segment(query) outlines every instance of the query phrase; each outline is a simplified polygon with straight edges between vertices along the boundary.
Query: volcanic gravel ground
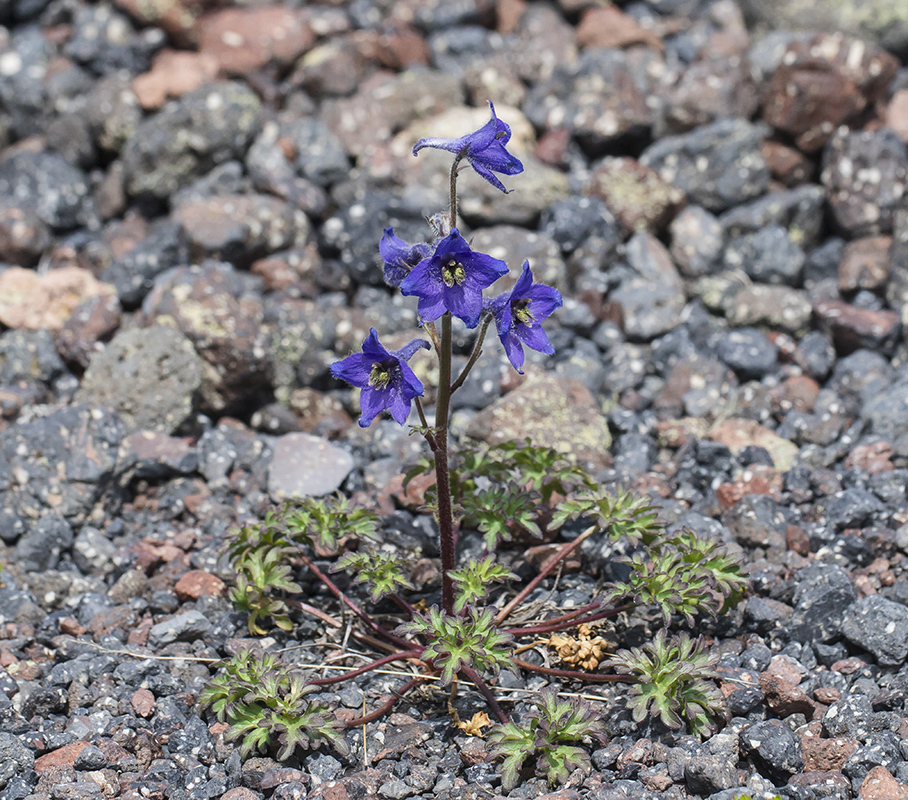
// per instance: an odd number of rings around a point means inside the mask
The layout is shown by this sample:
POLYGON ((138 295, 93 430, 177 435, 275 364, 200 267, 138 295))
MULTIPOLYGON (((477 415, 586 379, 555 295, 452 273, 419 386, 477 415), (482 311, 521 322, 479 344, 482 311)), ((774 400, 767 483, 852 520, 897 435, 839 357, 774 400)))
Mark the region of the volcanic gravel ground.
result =
MULTIPOLYGON (((193 0, 0 0, 0 663, 0 798, 258 799, 487 798, 501 795, 500 769, 486 742, 453 729, 439 688, 414 693, 383 720, 349 732, 350 757, 311 751, 285 763, 240 755, 195 703, 217 660, 251 644, 244 616, 231 608, 224 536, 290 493, 343 493, 380 508, 390 542, 418 563, 418 591, 432 603, 438 591, 432 526, 399 482, 422 442, 386 418, 360 430, 355 392, 331 379, 328 365, 358 348, 372 325, 396 348, 414 336, 416 303, 384 287, 376 245, 386 225, 409 242, 428 237, 424 217, 446 207, 448 154, 409 151, 421 136, 461 136, 488 121, 488 99, 514 132, 509 148, 527 167, 501 194, 470 173, 460 180, 462 227, 475 246, 559 288, 566 303, 546 324, 557 355, 529 354, 525 380, 515 373, 494 340, 453 404, 455 437, 491 442, 523 436, 576 453, 604 484, 651 494, 669 527, 684 525, 727 542, 746 562, 753 590, 733 615, 698 626, 718 655, 729 721, 707 742, 629 717, 624 691, 569 684, 603 711, 611 738, 561 790, 529 777, 509 797, 679 800, 684 797, 896 800, 908 796, 908 210, 908 10, 896 0, 786 2, 661 0, 603 5, 589 0, 360 0, 274 5, 193 0)), ((305 577, 306 599, 340 621, 340 629, 300 616, 293 630, 253 641, 325 676, 369 659, 334 600, 305 577)), ((587 603, 612 574, 613 547, 590 541, 578 572, 544 584, 533 598, 537 616, 587 603)), ((406 678, 377 672, 325 694, 348 720, 376 706, 406 678)), ((497 694, 518 718, 545 682, 535 675, 503 676, 497 694)), ((659 621, 639 612, 600 633, 626 646, 650 640, 659 621)), ((485 706, 463 686, 456 705, 463 720, 485 706)), ((510 546, 503 557, 531 576, 523 547, 510 546)), ((471 332, 455 330, 458 362, 469 353, 471 332)), ((481 538, 465 530, 462 554, 479 555, 481 538)), ((524 657, 558 665, 556 654, 541 645, 524 657)))

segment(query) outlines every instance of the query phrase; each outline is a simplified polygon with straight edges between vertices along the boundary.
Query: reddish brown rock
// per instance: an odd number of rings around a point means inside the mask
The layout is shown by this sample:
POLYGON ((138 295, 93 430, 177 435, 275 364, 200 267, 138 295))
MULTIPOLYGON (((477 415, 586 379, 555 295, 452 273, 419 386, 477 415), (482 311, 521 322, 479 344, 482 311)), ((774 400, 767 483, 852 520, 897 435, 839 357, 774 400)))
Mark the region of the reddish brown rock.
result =
POLYGON ((709 430, 707 438, 726 445, 735 454, 745 447, 752 445, 762 447, 770 453, 776 469, 783 472, 789 470, 798 452, 798 447, 788 440, 783 439, 767 428, 753 420, 737 418, 729 418, 718 423, 709 430))
POLYGON ((799 375, 787 378, 776 386, 771 388, 769 393, 774 413, 781 418, 792 410, 808 412, 813 410, 820 388, 818 383, 813 379, 804 375, 799 375))
POLYGON ((311 28, 305 11, 284 6, 277 5, 257 8, 227 8, 204 16, 197 24, 200 53, 213 57, 218 62, 221 74, 247 76, 270 64, 289 66, 315 43, 315 35, 311 28))
POLYGON ((18 267, 11 267, 0 274, 0 322, 10 328, 42 329, 59 330, 70 317, 74 309, 87 298, 115 294, 114 288, 108 284, 99 282, 88 270, 73 266, 65 266, 40 275, 35 271, 18 267))
POLYGON ((145 718, 150 717, 154 712, 156 705, 155 697, 149 689, 140 688, 134 692, 130 699, 130 704, 138 716, 145 718))
POLYGON ((85 741, 77 741, 65 745, 57 749, 40 756, 35 762, 34 769, 39 772, 53 768, 68 767, 72 767, 77 757, 85 748, 89 746, 89 742, 85 741))
POLYGON ((717 497, 721 509, 725 510, 732 507, 744 496, 748 494, 774 494, 778 496, 777 492, 774 492, 768 480, 762 476, 752 476, 746 479, 742 476, 732 482, 722 483, 716 490, 717 497))
POLYGON ((820 703, 827 705, 831 705, 841 699, 841 693, 839 690, 832 687, 819 687, 814 690, 814 698, 820 703))
POLYGON ((150 71, 136 77, 133 81, 133 90, 141 106, 147 110, 159 109, 168 99, 180 97, 212 81, 217 75, 220 63, 212 54, 164 49, 155 56, 150 71))
POLYGON ((841 292, 853 292, 861 289, 876 290, 885 286, 889 276, 889 254, 892 241, 891 236, 872 236, 861 238, 851 242, 845 248, 838 272, 838 284, 841 292))
POLYGON ((815 703, 800 689, 792 682, 779 675, 768 672, 760 673, 760 686, 769 708, 780 718, 784 718, 796 713, 804 714, 807 719, 811 719, 814 713, 815 703))
POLYGON ((849 757, 858 749, 859 743, 854 739, 843 737, 824 739, 814 736, 803 736, 801 742, 802 756, 805 762, 804 771, 815 771, 840 770, 849 757))
POLYGON ((593 172, 583 190, 584 194, 603 199, 627 232, 642 230, 657 233, 664 229, 684 203, 685 199, 683 193, 665 181, 653 170, 628 157, 607 158, 593 172))
POLYGON ((661 52, 664 48, 662 41, 654 32, 645 28, 632 17, 626 14, 615 5, 611 4, 589 9, 583 13, 576 31, 576 40, 580 47, 599 47, 618 48, 642 44, 655 48, 661 52))
POLYGON ((880 441, 871 444, 859 445, 853 448, 846 459, 845 464, 846 469, 857 467, 871 474, 877 474, 890 471, 894 468, 891 458, 893 451, 893 446, 889 442, 880 441))
POLYGON ((818 300, 813 305, 814 313, 821 327, 831 335, 838 351, 842 354, 847 354, 863 348, 885 352, 895 346, 901 326, 899 315, 892 311, 860 308, 839 300, 818 300))
POLYGON ((34 210, 10 205, 0 204, 0 260, 10 264, 25 267, 34 266, 51 243, 51 235, 47 226, 34 210))
POLYGON ((867 108, 880 99, 898 69, 898 60, 881 48, 867 42, 839 34, 819 34, 809 40, 791 43, 786 51, 769 85, 764 102, 764 120, 777 129, 793 136, 798 147, 807 152, 814 152, 823 146, 838 126, 855 120, 867 108))
POLYGON ((178 598, 182 601, 194 601, 205 595, 215 597, 223 595, 226 590, 226 585, 220 578, 203 570, 194 569, 185 573, 175 585, 174 590, 178 598))
POLYGON ((793 187, 809 181, 813 171, 813 165, 805 155, 796 149, 772 140, 764 140, 761 144, 761 151, 769 167, 772 177, 786 187, 793 187))
POLYGON ((862 782, 858 795, 859 800, 902 800, 908 796, 908 786, 896 780, 884 766, 876 766, 869 771, 862 782))

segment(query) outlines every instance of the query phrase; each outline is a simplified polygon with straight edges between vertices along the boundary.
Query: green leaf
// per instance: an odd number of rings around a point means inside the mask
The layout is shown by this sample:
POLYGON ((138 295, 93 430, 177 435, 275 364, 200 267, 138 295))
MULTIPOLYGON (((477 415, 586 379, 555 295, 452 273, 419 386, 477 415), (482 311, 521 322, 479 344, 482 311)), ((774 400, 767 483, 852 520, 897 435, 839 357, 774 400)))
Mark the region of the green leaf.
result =
POLYGON ((410 622, 400 626, 397 631, 403 635, 412 634, 424 636, 427 642, 422 658, 430 661, 442 672, 441 679, 444 684, 450 684, 461 668, 465 666, 480 672, 498 673, 501 668, 515 669, 511 660, 511 649, 512 637, 496 627, 494 623, 494 609, 469 609, 467 615, 446 615, 436 605, 428 609, 427 616, 417 616, 410 622))
POLYGON ((401 556, 381 550, 365 550, 345 553, 332 568, 332 572, 346 570, 354 575, 354 582, 366 584, 369 589, 371 602, 377 602, 383 597, 397 593, 402 589, 411 589, 415 588, 405 575, 406 562, 401 556))
POLYGON ((493 584, 510 580, 516 580, 517 576, 510 572, 504 567, 496 563, 492 554, 481 560, 471 562, 461 569, 452 571, 450 575, 455 585, 455 603, 454 610, 457 615, 466 607, 485 597, 493 584))

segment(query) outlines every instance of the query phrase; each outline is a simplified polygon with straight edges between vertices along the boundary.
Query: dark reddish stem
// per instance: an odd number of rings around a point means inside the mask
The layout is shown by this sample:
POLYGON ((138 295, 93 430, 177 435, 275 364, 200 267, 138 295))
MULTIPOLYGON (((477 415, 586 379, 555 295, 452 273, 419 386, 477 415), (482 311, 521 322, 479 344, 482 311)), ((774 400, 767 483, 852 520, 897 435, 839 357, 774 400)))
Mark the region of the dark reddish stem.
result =
POLYGON ((393 653, 373 661, 366 665, 338 676, 329 678, 315 679, 309 681, 312 685, 323 686, 339 683, 366 673, 390 663, 397 661, 409 659, 419 659, 422 655, 422 650, 414 650, 410 651, 393 653))
POLYGON ((309 568, 327 587, 338 599, 349 608, 374 632, 406 650, 413 648, 413 643, 382 628, 376 623, 339 589, 334 582, 311 561, 307 556, 303 555, 302 559, 309 568))
POLYGON ((581 617, 580 615, 599 605, 594 603, 576 610, 570 614, 566 614, 551 619, 532 627, 518 627, 506 629, 506 632, 513 636, 532 635, 540 635, 555 632, 612 617, 622 612, 630 609, 633 605, 629 604, 581 617))
POLYGON ((405 684, 398 690, 394 691, 393 697, 369 714, 346 722, 345 726, 349 728, 361 726, 377 720, 389 712, 398 701, 409 691, 424 682, 425 678, 420 676, 412 679, 405 684))
POLYGON ((495 617, 495 623, 500 625, 509 615, 548 575, 562 560, 598 529, 596 526, 591 526, 574 540, 565 544, 552 556, 547 560, 536 577, 527 584, 495 617))
POLYGON ((469 667, 463 666, 460 671, 473 683, 483 695, 487 702, 502 724, 506 724, 510 721, 508 717, 501 708, 488 686, 475 670, 469 667))
POLYGON ((540 666, 529 663, 517 657, 512 657, 513 663, 522 668, 530 671, 552 676, 573 680, 596 683, 613 683, 617 682, 636 683, 636 679, 630 676, 620 675, 605 675, 575 670, 567 670, 540 666))

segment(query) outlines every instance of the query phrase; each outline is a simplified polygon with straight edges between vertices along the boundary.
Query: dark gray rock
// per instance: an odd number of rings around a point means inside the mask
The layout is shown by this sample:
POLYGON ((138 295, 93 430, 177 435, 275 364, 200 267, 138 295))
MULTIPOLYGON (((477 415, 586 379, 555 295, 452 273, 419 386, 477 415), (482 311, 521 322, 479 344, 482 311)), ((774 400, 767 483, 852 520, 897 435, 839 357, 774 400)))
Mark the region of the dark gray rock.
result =
POLYGON ((766 337, 763 333, 754 328, 741 328, 722 334, 716 344, 716 355, 743 379, 758 379, 774 371, 778 367, 777 349, 766 337))
POLYGON ((191 92, 142 122, 124 147, 122 153, 126 190, 133 196, 165 200, 183 185, 207 172, 215 165, 242 155, 261 125, 262 105, 253 91, 240 83, 216 83, 191 92))
POLYGON ((177 641, 191 641, 201 636, 210 628, 211 622, 204 614, 196 610, 190 610, 152 626, 149 632, 149 643, 153 646, 162 646, 177 641))
POLYGON ((0 333, 0 386, 12 387, 22 381, 49 384, 65 372, 65 367, 56 350, 52 336, 48 330, 35 330, 13 329, 0 333))
POLYGON ((876 715, 873 711, 870 698, 862 694, 849 694, 831 705, 822 718, 823 730, 828 737, 841 736, 846 736, 862 742, 867 741, 874 731, 880 730, 880 722, 876 719, 876 715))
POLYGON ((868 431, 894 441, 908 433, 908 415, 905 410, 908 406, 908 380, 902 380, 897 383, 873 396, 869 396, 868 400, 861 410, 861 417, 868 423, 868 431))
POLYGON ((842 568, 836 565, 815 564, 798 571, 795 575, 796 584, 794 594, 795 611, 792 615, 790 633, 793 639, 807 643, 834 641, 840 634, 845 613, 858 597, 848 576, 842 568))
POLYGON ((157 276, 153 290, 143 300, 143 315, 148 322, 176 327, 186 337, 203 360, 201 395, 203 409, 220 413, 239 412, 250 398, 268 390, 270 382, 270 362, 266 347, 268 332, 263 323, 264 312, 260 280, 225 263, 205 260, 197 266, 175 268, 157 276))
POLYGON ((746 274, 755 281, 766 284, 783 284, 787 286, 795 286, 800 284, 805 257, 803 251, 792 240, 786 229, 779 225, 770 225, 754 233, 745 234, 731 241, 725 250, 724 257, 725 265, 730 269, 743 269, 746 274))
POLYGON ((688 206, 679 213, 670 224, 671 243, 670 252, 682 273, 688 277, 697 277, 710 273, 720 257, 725 240, 723 226, 715 216, 701 206, 688 206))
POLYGON ((633 278, 625 281, 610 295, 610 299, 619 304, 623 313, 623 328, 628 337, 638 341, 649 341, 675 328, 681 322, 681 313, 684 307, 684 296, 668 283, 653 284, 651 280, 640 278, 633 278))
POLYGON ((112 412, 83 405, 74 405, 27 423, 15 425, 0 433, 0 504, 5 505, 24 520, 38 520, 48 509, 74 523, 80 523, 92 508, 115 475, 118 468, 118 447, 123 434, 122 423, 112 412))
POLYGON ((558 201, 544 211, 540 219, 539 229, 553 239, 565 254, 572 253, 582 247, 589 248, 591 238, 600 239, 602 243, 597 252, 604 257, 615 251, 621 241, 620 226, 604 202, 598 198, 573 195, 558 201))
POLYGON ((787 526, 786 517, 778 502, 767 495, 750 494, 743 497, 733 506, 725 511, 722 516, 722 523, 743 547, 759 547, 775 549, 784 549, 785 533, 787 526))
POLYGON ((904 203, 904 187, 908 178, 908 149, 895 132, 885 127, 875 131, 840 131, 830 139, 823 153, 821 178, 829 193, 829 201, 834 222, 850 238, 892 232, 895 213, 904 203))
POLYGON ((632 63, 627 53, 617 49, 589 48, 575 61, 557 66, 550 77, 531 87, 524 102, 523 112, 538 129, 558 128, 565 126, 572 131, 583 148, 593 154, 601 154, 610 143, 625 137, 641 137, 652 125, 652 114, 645 100, 646 87, 638 86, 632 63))
POLYGON ((841 628, 842 633, 850 642, 871 652, 882 666, 898 666, 904 662, 908 656, 908 607, 877 595, 871 595, 855 601, 844 613, 841 628))
POLYGON ((65 690, 60 687, 39 687, 34 688, 25 699, 22 704, 22 716, 29 720, 36 716, 40 716, 62 712, 66 708, 67 694, 65 690))
POLYGON ((768 128, 737 119, 727 119, 698 128, 687 134, 665 138, 651 145, 641 156, 641 163, 655 170, 664 180, 685 192, 690 200, 713 212, 719 212, 758 196, 764 192, 769 182, 769 168, 760 150, 760 143, 768 134, 768 128))
POLYGON ((876 519, 885 513, 885 507, 873 494, 859 487, 849 487, 824 501, 825 510, 828 523, 838 531, 848 528, 854 528, 867 527, 876 519))
POLYGON ((56 230, 68 230, 88 223, 95 217, 87 177, 81 170, 57 153, 20 151, 0 162, 0 196, 15 197, 18 205, 34 210, 45 223, 56 230))
POLYGON ((744 729, 740 735, 740 745, 742 753, 750 757, 759 771, 778 785, 785 783, 790 777, 803 769, 804 761, 801 755, 801 747, 799 738, 783 723, 774 720, 757 723, 744 729))
POLYGON ((72 20, 73 31, 65 46, 65 54, 75 61, 85 65, 98 74, 107 74, 122 69, 133 75, 149 70, 152 55, 166 42, 164 31, 150 27, 138 33, 127 16, 107 5, 85 5, 77 8, 72 20))
POLYGON ((191 418, 198 405, 202 381, 202 361, 184 335, 171 327, 156 326, 148 328, 136 328, 119 333, 104 350, 92 359, 76 398, 80 400, 115 409, 128 432, 147 430, 172 434, 191 418))
POLYGON ((734 237, 757 232, 769 226, 780 226, 784 228, 791 240, 804 250, 812 249, 818 245, 823 229, 823 215, 827 192, 823 186, 809 184, 772 193, 729 210, 721 216, 720 221, 727 236, 734 237))
POLYGON ((895 732, 885 731, 873 736, 868 744, 860 748, 850 756, 841 768, 844 775, 851 779, 855 794, 859 794, 861 785, 870 770, 876 767, 883 767, 894 775, 903 759, 900 743, 900 738, 895 732))
POLYGON ((128 308, 137 307, 152 287, 155 277, 169 269, 188 262, 189 252, 183 226, 178 223, 167 220, 152 227, 147 236, 124 254, 113 260, 109 267, 101 275, 101 280, 114 285, 121 303, 128 308))
POLYGON ((33 768, 35 760, 34 752, 25 746, 18 737, 6 732, 0 732, 0 789, 6 788, 12 778, 18 774, 25 772, 33 768))
POLYGON ((15 549, 16 562, 25 572, 39 572, 56 567, 62 553, 67 551, 72 547, 74 536, 71 525, 64 518, 52 513, 43 515, 18 542, 15 549))

